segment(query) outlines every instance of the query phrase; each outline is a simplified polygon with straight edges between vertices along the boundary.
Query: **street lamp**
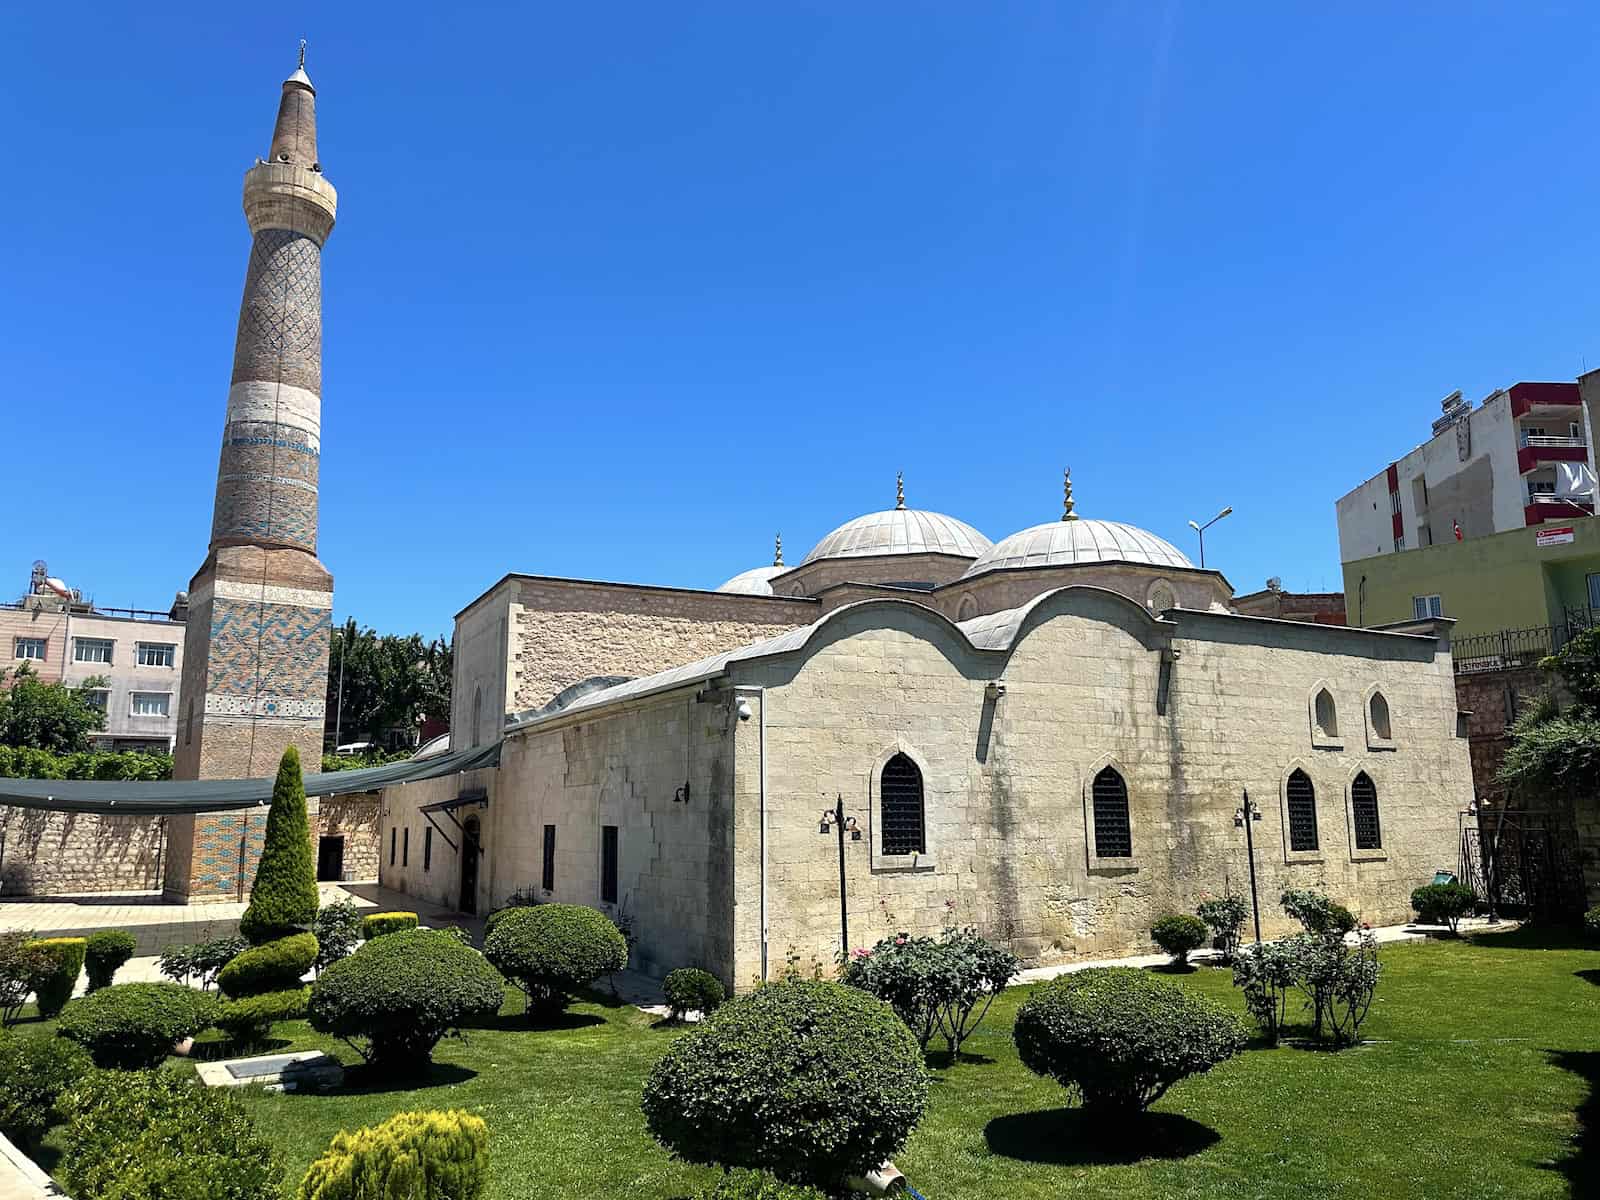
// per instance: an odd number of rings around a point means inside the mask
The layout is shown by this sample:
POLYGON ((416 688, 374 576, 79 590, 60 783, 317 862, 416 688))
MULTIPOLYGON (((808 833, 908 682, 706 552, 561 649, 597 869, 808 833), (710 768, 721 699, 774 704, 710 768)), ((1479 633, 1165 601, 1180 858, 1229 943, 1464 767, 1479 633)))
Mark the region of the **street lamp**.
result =
POLYGON ((1204 531, 1233 512, 1232 506, 1228 506, 1211 519, 1202 525, 1192 520, 1188 521, 1189 526, 1196 531, 1199 537, 1200 561, 1200 566, 1203 570, 1205 566, 1204 539, 1204 531))
POLYGON ((1234 814, 1235 827, 1244 827, 1246 837, 1256 944, 1260 945, 1262 939, 1253 842, 1253 823, 1262 819, 1260 809, 1249 797, 1247 789, 1243 793, 1242 805, 1234 814))
POLYGON ((848 831, 851 841, 861 841, 862 831, 854 817, 846 818, 843 808, 842 794, 838 794, 835 807, 831 810, 826 809, 822 811, 819 824, 819 834, 826 835, 832 829, 837 831, 838 858, 840 893, 841 939, 841 953, 847 959, 849 954, 845 850, 845 836, 848 831))

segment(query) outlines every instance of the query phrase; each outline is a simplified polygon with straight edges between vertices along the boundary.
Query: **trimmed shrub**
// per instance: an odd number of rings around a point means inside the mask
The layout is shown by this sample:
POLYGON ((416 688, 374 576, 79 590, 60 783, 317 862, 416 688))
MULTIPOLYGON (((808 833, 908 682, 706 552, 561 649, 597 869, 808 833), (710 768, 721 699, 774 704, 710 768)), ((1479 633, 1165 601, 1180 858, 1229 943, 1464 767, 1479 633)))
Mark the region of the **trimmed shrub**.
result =
POLYGON ((690 1011, 697 1011, 707 1017, 726 1000, 726 992, 720 981, 708 972, 695 968, 680 968, 668 973, 663 982, 663 991, 673 1020, 682 1021, 690 1011))
POLYGON ((313 923, 312 932, 318 941, 318 952, 314 966, 318 972, 354 951, 362 939, 362 916, 353 901, 346 897, 334 901, 320 908, 313 923))
POLYGON ((1239 948, 1242 930, 1248 911, 1244 897, 1231 894, 1221 897, 1204 900, 1197 907, 1196 914, 1209 928, 1213 934, 1216 947, 1226 961, 1232 961, 1239 948))
POLYGON ((1313 1013, 1313 1036, 1319 1040, 1328 1039, 1334 1046, 1351 1045, 1358 1041, 1359 1029, 1370 1008, 1381 973, 1376 940, 1370 932, 1362 932, 1355 947, 1347 945, 1342 934, 1300 935, 1285 941, 1296 961, 1296 981, 1313 1013))
POLYGON ((394 911, 367 915, 362 920, 361 927, 363 939, 370 940, 384 935, 419 928, 418 916, 415 912, 394 911))
MULTIPOLYGON (((483 928, 485 941, 493 932, 501 920, 512 913, 538 907, 534 904, 508 903, 507 905, 492 912, 485 919, 483 928)), ((518 898, 514 895, 513 900, 518 898)))
POLYGON ((1476 895, 1472 887, 1459 883, 1434 883, 1415 889, 1411 895, 1411 904, 1423 923, 1446 925, 1452 935, 1458 934, 1459 919, 1471 912, 1476 903, 1476 895))
POLYGON ((209 1027, 217 1016, 218 1003, 214 995, 173 983, 128 983, 109 986, 73 1002, 62 1014, 57 1032, 85 1047, 100 1067, 134 1069, 153 1067, 162 1062, 176 1043, 209 1027))
POLYGON ((1348 908, 1332 900, 1325 894, 1312 889, 1292 889, 1281 893, 1280 902, 1286 913, 1301 923, 1307 933, 1319 935, 1326 934, 1344 935, 1353 931, 1359 922, 1348 908))
POLYGON ((137 948, 137 941, 133 934, 123 929, 101 930, 87 938, 85 964, 88 977, 88 990, 92 992, 109 985, 113 982, 116 971, 132 957, 137 948))
POLYGON ((302 1019, 307 1015, 310 993, 308 986, 258 994, 222 1003, 213 1024, 226 1033, 236 1046, 255 1046, 264 1041, 270 1033, 273 1025, 280 1021, 302 1019))
POLYGON ((299 933, 247 949, 226 965, 217 975, 217 984, 223 993, 233 999, 296 988, 316 961, 319 946, 312 933, 299 933))
POLYGON ((164 1072, 98 1073, 67 1093, 59 1103, 68 1120, 63 1152, 55 1173, 76 1200, 280 1200, 283 1170, 269 1143, 255 1129, 239 1102, 224 1089, 205 1088, 192 1078, 164 1072))
POLYGON ((750 1171, 724 1172, 716 1183, 698 1192, 694 1200, 829 1200, 828 1194, 808 1185, 783 1182, 769 1173, 750 1171))
POLYGON ((89 1054, 78 1044, 54 1036, 9 1036, 0 1038, 0 1133, 25 1148, 31 1148, 52 1122, 58 1097, 74 1086, 94 1068, 89 1054))
POLYGON ((486 939, 484 954, 495 967, 525 993, 528 1013, 548 1016, 561 1012, 570 1001, 571 993, 626 965, 628 948, 620 931, 602 912, 585 906, 549 904, 507 911, 486 939))
POLYGON ((192 980, 197 980, 202 988, 209 989, 222 969, 251 946, 243 936, 229 935, 224 937, 201 943, 168 947, 158 959, 158 971, 175 983, 187 984, 192 980))
POLYGON ((298 751, 292 744, 283 752, 267 818, 263 848, 252 887, 250 901, 239 923, 240 933, 256 946, 285 937, 312 925, 318 911, 319 895, 316 883, 305 792, 298 751))
POLYGON ((902 1147, 925 1110, 930 1083, 917 1042, 888 1005, 852 987, 830 982, 798 980, 769 984, 723 1005, 707 1020, 677 1040, 651 1071, 644 1088, 643 1109, 651 1134, 686 1161, 767 1170, 784 1180, 837 1188, 847 1176, 871 1171, 902 1147))
POLYGON ((13 1023, 20 1017, 22 1009, 32 992, 35 979, 50 970, 53 961, 48 951, 38 948, 38 941, 31 932, 19 931, 0 931, 0 1029, 13 1023))
POLYGON ((396 1073, 425 1070, 435 1044, 448 1030, 497 1014, 504 997, 503 980, 481 954, 444 933, 419 929, 379 937, 325 970, 313 984, 308 1012, 313 1029, 345 1039, 371 1064, 396 1073))
POLYGON ((1126 1115, 1143 1111, 1177 1081, 1204 1072, 1240 1052, 1246 1040, 1242 1023, 1220 1006, 1137 968, 1115 967, 1089 969, 1061 977, 1037 990, 1018 1010, 1013 1036, 1023 1062, 1031 1070, 1077 1090, 1087 1111, 1105 1115, 1126 1115))
POLYGON ((46 956, 32 980, 32 988, 40 1015, 47 1018, 59 1015, 71 997, 85 961, 87 946, 87 939, 79 937, 39 939, 31 944, 33 948, 46 956))
POLYGON ((424 1200, 478 1200, 485 1193, 488 1171, 488 1139, 485 1121, 462 1110, 401 1112, 376 1126, 336 1134, 328 1149, 311 1165, 298 1190, 299 1200, 386 1200, 391 1197, 424 1200))
POLYGON ((1013 953, 983 938, 971 929, 946 929, 938 940, 901 933, 881 940, 869 950, 857 950, 844 964, 840 979, 890 1004, 925 1050, 935 1033, 942 1033, 952 1055, 980 1023, 994 997, 1014 978, 1020 965, 1013 953))
POLYGON ((1188 954, 1204 945, 1209 935, 1208 925, 1197 916, 1185 914, 1167 914, 1157 919, 1152 926, 1152 938, 1162 950, 1173 956, 1175 966, 1187 965, 1188 954))
POLYGON ((1586 911, 1584 915, 1584 922, 1586 929, 1591 936, 1600 938, 1600 904, 1586 911))
POLYGON ((1271 1043, 1276 1044, 1286 1023, 1289 992, 1295 987, 1299 966, 1298 946, 1291 942, 1258 943, 1236 956, 1233 966, 1233 984, 1242 990, 1247 1011, 1256 1021, 1271 1043))

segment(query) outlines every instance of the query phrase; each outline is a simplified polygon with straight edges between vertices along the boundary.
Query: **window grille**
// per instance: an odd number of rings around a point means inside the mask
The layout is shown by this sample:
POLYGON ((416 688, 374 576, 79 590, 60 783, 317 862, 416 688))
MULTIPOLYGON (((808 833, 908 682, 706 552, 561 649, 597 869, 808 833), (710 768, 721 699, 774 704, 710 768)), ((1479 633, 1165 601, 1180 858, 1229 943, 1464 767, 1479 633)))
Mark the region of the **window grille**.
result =
POLYGON ((543 831, 542 874, 542 889, 549 892, 554 889, 555 870, 556 825, 545 824, 543 831))
POLYGON ((1290 774, 1286 787, 1290 848, 1294 852, 1316 851, 1319 847, 1314 786, 1304 771, 1297 769, 1290 774))
POLYGON ((923 780, 919 767, 905 754, 897 754, 882 768, 880 800, 883 833, 881 854, 887 855, 926 854, 923 780))
POLYGON ((1099 858, 1132 858, 1131 831, 1127 791, 1124 779, 1116 769, 1108 766, 1095 775, 1092 787, 1094 826, 1095 856, 1099 858))
POLYGON ((1376 788, 1370 777, 1363 771, 1356 776, 1351 785, 1352 822, 1354 829, 1355 848, 1359 850, 1374 850, 1382 848, 1381 831, 1376 788))
POLYGON ((607 903, 616 904, 618 895, 618 861, 619 847, 617 826, 608 825, 602 827, 601 901, 607 903))

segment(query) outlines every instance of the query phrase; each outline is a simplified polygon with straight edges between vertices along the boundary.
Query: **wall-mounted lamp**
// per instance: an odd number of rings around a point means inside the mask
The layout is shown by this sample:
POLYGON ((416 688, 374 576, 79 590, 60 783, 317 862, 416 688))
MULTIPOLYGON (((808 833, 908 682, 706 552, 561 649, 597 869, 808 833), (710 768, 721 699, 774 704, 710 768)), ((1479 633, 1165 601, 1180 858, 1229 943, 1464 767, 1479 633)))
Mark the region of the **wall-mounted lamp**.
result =
POLYGON ((752 715, 752 709, 747 699, 741 698, 737 701, 736 712, 737 716, 740 721, 747 721, 751 719, 752 715))
POLYGON ((673 801, 679 803, 689 803, 691 792, 691 787, 690 782, 686 780, 685 784, 681 787, 675 790, 673 797, 673 801))
POLYGON ((984 693, 986 701, 995 702, 1006 694, 1007 686, 1004 681, 992 680, 986 684, 984 693))

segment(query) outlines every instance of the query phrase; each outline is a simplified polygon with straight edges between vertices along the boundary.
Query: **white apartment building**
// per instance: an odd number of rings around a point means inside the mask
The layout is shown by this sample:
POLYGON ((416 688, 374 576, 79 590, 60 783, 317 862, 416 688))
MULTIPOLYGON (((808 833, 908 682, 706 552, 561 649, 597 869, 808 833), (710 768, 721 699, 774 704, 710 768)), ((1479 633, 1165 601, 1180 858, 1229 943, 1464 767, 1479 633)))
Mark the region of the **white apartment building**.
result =
POLYGON ((1595 476, 1578 383, 1520 382, 1490 394, 1476 409, 1457 392, 1447 398, 1429 439, 1339 499, 1336 504, 1342 562, 1590 515, 1594 512, 1595 476))

